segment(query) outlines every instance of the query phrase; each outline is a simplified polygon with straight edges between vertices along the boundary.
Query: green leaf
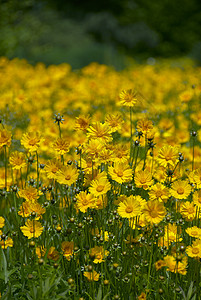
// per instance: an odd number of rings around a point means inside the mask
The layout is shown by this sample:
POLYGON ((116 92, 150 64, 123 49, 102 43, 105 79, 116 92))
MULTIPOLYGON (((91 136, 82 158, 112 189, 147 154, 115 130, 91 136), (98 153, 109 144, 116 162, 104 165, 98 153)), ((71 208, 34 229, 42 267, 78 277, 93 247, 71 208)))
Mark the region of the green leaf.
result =
POLYGON ((97 300, 102 300, 102 287, 100 284, 97 296, 97 300))
POLYGON ((1 260, 3 264, 2 265, 4 277, 1 279, 5 279, 4 280, 6 284, 8 282, 9 274, 7 268, 7 263, 5 255, 3 250, 1 247, 1 260))

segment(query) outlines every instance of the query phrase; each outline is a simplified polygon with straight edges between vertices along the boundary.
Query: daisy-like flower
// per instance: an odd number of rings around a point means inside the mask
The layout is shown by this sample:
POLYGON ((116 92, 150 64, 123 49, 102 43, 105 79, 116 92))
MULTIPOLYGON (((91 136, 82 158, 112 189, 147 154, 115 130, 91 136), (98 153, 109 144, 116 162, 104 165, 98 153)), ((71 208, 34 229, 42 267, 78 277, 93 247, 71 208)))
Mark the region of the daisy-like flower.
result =
POLYGON ((90 119, 91 119, 89 115, 87 116, 82 116, 76 117, 75 128, 75 130, 81 130, 85 132, 86 132, 88 128, 90 123, 90 119))
POLYGON ((178 148, 170 145, 165 145, 159 150, 157 159, 159 164, 164 167, 166 168, 168 166, 174 167, 178 157, 178 148))
POLYGON ((89 282, 96 281, 100 280, 99 279, 100 274, 98 273, 94 270, 91 271, 93 272, 88 272, 86 270, 83 274, 87 279, 89 282))
POLYGON ((197 189, 201 189, 201 168, 199 168, 193 171, 193 182, 192 182, 196 187, 197 189))
POLYGON ((55 159, 51 159, 53 160, 50 160, 46 163, 45 168, 46 173, 47 177, 47 178, 52 179, 56 179, 57 177, 57 172, 60 170, 62 166, 61 162, 55 159))
POLYGON ((38 246, 40 247, 36 247, 35 251, 38 258, 44 257, 47 249, 42 246, 38 246))
POLYGON ((11 136, 12 136, 11 132, 6 129, 0 129, 0 150, 3 146, 7 146, 10 147, 11 143, 11 136))
POLYGON ((156 183, 155 185, 151 186, 149 193, 149 199, 152 200, 159 200, 161 202, 166 202, 169 197, 169 189, 162 184, 160 183, 156 183))
POLYGON ((61 247, 63 252, 63 256, 69 261, 73 255, 74 249, 74 242, 63 241, 61 247))
POLYGON ((164 261, 166 265, 167 269, 167 271, 170 271, 174 273, 179 273, 183 275, 186 275, 187 271, 187 258, 185 257, 184 256, 181 262, 177 262, 174 256, 166 255, 168 256, 164 257, 164 261))
POLYGON ((201 228, 196 227, 198 226, 192 226, 194 227, 190 227, 185 230, 188 235, 195 238, 201 239, 201 228))
POLYGON ((1 215, 0 217, 0 228, 3 228, 5 224, 5 220, 1 215))
POLYGON ((77 196, 77 206, 80 211, 84 213, 86 212, 88 208, 92 208, 96 207, 96 199, 93 195, 88 193, 88 195, 86 191, 84 191, 80 192, 77 196))
POLYGON ((22 198, 23 198, 29 202, 35 203, 39 197, 37 189, 31 186, 27 187, 24 189, 18 192, 19 196, 22 198))
POLYGON ((153 125, 152 121, 145 118, 146 119, 142 119, 137 122, 137 130, 138 132, 142 132, 145 136, 148 132, 152 131, 153 127, 153 125))
POLYGON ((199 208, 201 208, 201 190, 197 190, 199 191, 195 191, 193 195, 193 201, 195 205, 199 208))
POLYGON ((146 300, 147 298, 146 299, 146 295, 143 291, 138 297, 137 299, 140 300, 146 300))
POLYGON ((186 199, 189 195, 191 192, 192 187, 190 185, 187 180, 177 180, 179 181, 174 181, 171 186, 170 193, 172 196, 178 199, 186 199))
POLYGON ((26 167, 26 162, 24 154, 21 152, 16 151, 12 153, 11 154, 9 158, 9 161, 13 169, 19 170, 20 169, 24 167, 26 167))
POLYGON ((102 143, 106 143, 112 141, 112 138, 110 128, 106 123, 103 124, 99 122, 97 122, 90 126, 89 126, 87 135, 89 139, 99 139, 102 143))
POLYGON ((157 224, 161 222, 165 216, 166 214, 166 210, 162 202, 158 201, 159 200, 155 200, 151 201, 151 200, 145 204, 143 209, 142 212, 144 213, 146 221, 149 223, 153 224, 157 224))
POLYGON ((120 143, 116 145, 115 145, 113 150, 113 154, 114 158, 113 157, 113 162, 118 163, 127 163, 129 158, 129 149, 128 151, 129 147, 127 145, 120 143))
POLYGON ((103 149, 103 145, 101 144, 100 140, 90 140, 88 144, 85 144, 84 151, 87 155, 91 157, 92 159, 93 160, 98 157, 99 152, 103 149))
POLYGON ((95 246, 95 247, 90 249, 89 252, 90 255, 94 256, 94 260, 93 261, 95 264, 103 262, 105 257, 109 255, 109 251, 105 250, 103 246, 95 246))
POLYGON ((24 133, 21 139, 21 143, 22 145, 27 151, 32 152, 37 151, 42 141, 43 143, 44 139, 42 138, 40 133, 36 131, 37 132, 32 132, 24 133))
POLYGON ((94 180, 93 179, 91 183, 91 187, 89 187, 89 189, 90 193, 94 195, 96 197, 106 194, 111 188, 111 184, 109 182, 107 178, 103 177, 100 177, 94 180))
POLYGON ((146 170, 142 170, 136 173, 134 178, 136 186, 136 187, 145 189, 146 191, 149 187, 149 186, 153 185, 153 181, 151 173, 148 170, 144 169, 146 170))
POLYGON ((68 166, 63 166, 57 173, 56 179, 60 184, 64 184, 70 186, 74 183, 75 183, 77 179, 79 174, 78 173, 77 169, 71 165, 66 165, 68 166))
POLYGON ((121 217, 126 218, 132 218, 137 216, 141 214, 141 206, 139 202, 137 201, 133 195, 131 195, 131 196, 127 198, 121 202, 119 204, 118 209, 118 213, 121 217))
POLYGON ((51 260, 57 261, 58 260, 60 256, 59 252, 55 249, 56 248, 52 246, 52 248, 51 246, 48 252, 47 257, 47 258, 51 260))
POLYGON ((8 237, 6 240, 2 240, 0 236, 0 245, 2 248, 3 249, 7 249, 9 247, 13 247, 13 242, 12 238, 8 237))
POLYGON ((121 163, 115 163, 114 166, 115 167, 109 166, 108 170, 109 174, 110 175, 112 179, 121 184, 125 182, 131 181, 132 179, 132 170, 128 165, 121 163))
POLYGON ((113 159, 113 152, 109 149, 104 148, 98 153, 98 157, 95 161, 99 164, 103 163, 106 164, 110 163, 113 159))
POLYGON ((182 241, 182 238, 179 236, 181 232, 180 227, 178 227, 174 222, 173 224, 169 224, 163 229, 165 229, 165 233, 163 238, 161 239, 164 239, 164 243, 166 244, 166 241, 168 246, 173 242, 179 241, 180 242, 182 241))
POLYGON ((121 105, 129 107, 134 107, 137 101, 137 93, 131 89, 127 89, 129 90, 122 90, 120 94, 119 95, 120 102, 118 103, 121 105))
POLYGON ((22 216, 23 217, 29 217, 33 211, 34 213, 35 211, 36 215, 35 220, 38 220, 46 211, 47 210, 38 203, 39 202, 33 202, 35 203, 28 201, 24 201, 21 206, 19 212, 18 210, 18 215, 22 216))
POLYGON ((196 213, 196 208, 194 203, 192 202, 187 201, 185 202, 180 204, 180 212, 184 218, 188 221, 192 221, 195 217, 196 213))
POLYGON ((121 130, 122 126, 124 122, 122 118, 121 114, 117 113, 118 114, 108 114, 105 119, 105 123, 110 127, 110 131, 113 132, 117 132, 115 131, 121 130))
POLYGON ((20 228, 22 232, 24 235, 25 236, 29 238, 27 239, 35 238, 39 237, 42 233, 43 231, 43 227, 39 221, 34 220, 30 220, 28 219, 25 224, 25 226, 21 226, 20 228))
POLYGON ((53 148, 55 152, 59 155, 63 155, 67 153, 69 150, 70 143, 66 140, 63 138, 58 138, 53 144, 53 148))
POLYGON ((192 242, 192 246, 188 246, 186 249, 186 252, 189 257, 199 258, 197 257, 201 258, 201 240, 199 239, 196 240, 192 242))
POLYGON ((159 260, 155 263, 155 267, 157 271, 161 269, 162 267, 166 266, 166 262, 165 264, 164 260, 159 260))

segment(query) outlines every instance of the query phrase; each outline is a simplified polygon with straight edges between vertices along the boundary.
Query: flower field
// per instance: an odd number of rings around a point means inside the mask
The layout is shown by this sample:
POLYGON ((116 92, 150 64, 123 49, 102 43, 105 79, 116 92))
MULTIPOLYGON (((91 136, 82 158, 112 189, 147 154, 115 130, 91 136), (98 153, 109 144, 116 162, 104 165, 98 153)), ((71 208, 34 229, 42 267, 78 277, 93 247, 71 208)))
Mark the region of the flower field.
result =
POLYGON ((0 58, 0 265, 0 283, 1 299, 33 300, 60 299, 86 300, 133 299, 193 300, 200 299, 201 289, 200 279, 201 245, 201 68, 193 66, 192 62, 179 63, 163 62, 152 65, 136 65, 119 72, 108 66, 92 63, 80 70, 72 71, 70 65, 66 64, 46 66, 40 63, 33 67, 24 60, 0 58))

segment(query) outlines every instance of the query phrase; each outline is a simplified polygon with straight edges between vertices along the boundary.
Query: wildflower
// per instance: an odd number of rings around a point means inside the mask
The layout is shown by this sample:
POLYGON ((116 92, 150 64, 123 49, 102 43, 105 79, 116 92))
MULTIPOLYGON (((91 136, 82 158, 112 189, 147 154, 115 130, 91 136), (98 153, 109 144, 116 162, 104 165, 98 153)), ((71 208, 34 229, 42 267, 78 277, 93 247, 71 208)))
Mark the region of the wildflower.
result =
POLYGON ((166 266, 166 262, 165 264, 164 260, 159 260, 155 263, 155 267, 157 271, 161 269, 162 267, 166 266))
POLYGON ((199 208, 201 208, 201 190, 197 190, 199 191, 195 191, 193 195, 193 201, 195 205, 199 208))
POLYGON ((78 177, 78 172, 76 168, 71 165, 67 165, 69 166, 63 166, 57 173, 56 179, 60 184, 64 184, 70 186, 74 183, 75 183, 78 177))
POLYGON ((110 127, 110 131, 113 132, 117 132, 115 131, 121 130, 122 126, 124 122, 121 115, 118 113, 116 114, 108 114, 105 119, 105 123, 110 127))
POLYGON ((27 187, 24 189, 18 192, 19 196, 23 198, 28 201, 33 203, 36 202, 39 197, 37 189, 31 186, 27 187))
POLYGON ((9 161, 13 169, 19 170, 20 169, 26 166, 26 162, 24 154, 21 152, 16 151, 12 153, 11 154, 9 158, 9 161))
POLYGON ((55 159, 51 159, 53 160, 49 160, 46 164, 45 167, 46 175, 47 173, 47 178, 52 179, 56 179, 57 177, 57 172, 61 169, 62 165, 61 162, 55 159))
POLYGON ((96 208, 97 210, 102 209, 106 207, 108 203, 108 199, 107 194, 103 194, 105 195, 98 196, 96 199, 96 208))
POLYGON ((129 90, 122 90, 120 94, 119 95, 120 102, 119 103, 124 106, 131 107, 135 106, 135 105, 137 101, 137 97, 136 92, 135 92, 131 89, 127 89, 129 90))
POLYGON ((180 208, 180 212, 183 217, 188 221, 192 221, 195 217, 196 211, 195 206, 193 202, 185 201, 187 202, 181 203, 180 208))
POLYGON ((129 152, 128 148, 129 149, 127 145, 125 144, 120 143, 114 146, 113 154, 114 158, 113 157, 113 162, 118 163, 127 163, 129 158, 129 152))
POLYGON ((92 160, 93 160, 98 157, 99 152, 101 151, 103 147, 100 141, 101 140, 90 140, 88 144, 85 145, 84 153, 85 152, 86 152, 88 156, 92 158, 92 160))
POLYGON ((89 282, 94 281, 98 281, 99 279, 100 274, 98 273, 94 270, 91 271, 93 272, 89 272, 85 271, 84 274, 85 278, 86 277, 89 282))
POLYGON ((201 228, 196 227, 198 226, 192 226, 194 227, 190 227, 185 230, 188 235, 195 238, 201 239, 201 228))
POLYGON ((39 237, 42 233, 43 231, 43 227, 39 221, 34 220, 30 220, 28 219, 25 224, 25 226, 21 226, 20 228, 23 234, 27 237, 28 237, 28 239, 39 237))
POLYGON ((29 217, 33 211, 34 213, 35 211, 36 215, 35 220, 38 220, 46 211, 47 210, 43 207, 37 202, 36 202, 24 201, 21 206, 19 211, 18 212, 19 215, 23 217, 29 217))
POLYGON ((104 246, 95 246, 95 247, 90 249, 89 252, 90 255, 94 256, 94 260, 93 261, 95 264, 103 262, 105 257, 108 256, 109 252, 109 251, 106 250, 102 247, 104 246))
POLYGON ((92 208, 96 207, 96 202, 95 204, 96 199, 93 195, 88 193, 88 195, 86 191, 84 191, 80 192, 77 196, 77 206, 80 211, 84 213, 86 212, 88 208, 92 208))
POLYGON ((111 150, 109 149, 103 148, 98 154, 98 158, 96 160, 97 163, 102 164, 109 164, 113 159, 113 154, 111 150))
POLYGON ((13 242, 12 238, 8 237, 7 239, 3 240, 2 239, 0 236, 0 245, 2 248, 3 249, 7 249, 9 247, 13 247, 13 242))
POLYGON ((54 247, 50 247, 49 252, 48 250, 47 258, 52 260, 57 261, 59 259, 60 255, 58 251, 54 249, 56 248, 54 247))
POLYGON ((186 199, 189 195, 191 192, 191 187, 188 182, 187 180, 178 180, 173 182, 170 190, 170 194, 174 197, 178 199, 186 199))
POLYGON ((36 256, 37 254, 38 258, 40 258, 44 256, 46 252, 46 248, 42 247, 44 246, 38 246, 40 247, 36 247, 35 252, 36 250, 36 256))
POLYGON ((123 201, 119 203, 118 210, 119 215, 124 218, 132 218, 138 215, 140 215, 141 211, 141 207, 139 202, 137 201, 133 195, 132 195, 123 201))
POLYGON ((165 231, 164 237, 162 238, 164 238, 164 242, 167 242, 167 246, 169 246, 170 243, 178 241, 181 242, 182 240, 183 239, 179 236, 181 232, 180 227, 179 227, 174 223, 172 224, 168 224, 168 225, 164 227, 165 231))
POLYGON ((66 140, 63 138, 59 138, 53 143, 53 147, 56 153, 60 155, 64 155, 65 154, 69 151, 69 147, 70 143, 66 140))
POLYGON ((100 178, 93 180, 92 179, 91 186, 89 189, 90 193, 94 195, 95 197, 99 197, 98 196, 106 194, 111 188, 111 186, 107 178, 103 177, 100 177, 100 178))
POLYGON ((63 116, 59 115, 61 114, 59 112, 56 116, 56 113, 54 118, 55 120, 54 124, 55 123, 57 123, 59 126, 61 122, 63 125, 64 118, 63 120, 63 116))
POLYGON ((199 239, 196 240, 192 242, 192 246, 188 246, 186 249, 186 252, 189 257, 199 258, 197 257, 201 258, 201 240, 199 239))
POLYGON ((148 132, 152 131, 153 127, 153 124, 151 120, 146 119, 142 119, 138 121, 137 124, 137 130, 138 132, 142 132, 145 135, 147 135, 148 132))
POLYGON ((5 224, 5 219, 4 218, 0 216, 0 228, 3 228, 5 224))
POLYGON ((112 179, 121 184, 125 182, 131 181, 132 179, 132 170, 128 165, 121 163, 115 163, 113 168, 112 166, 108 168, 109 175, 110 175, 112 179))
POLYGON ((186 269, 187 267, 187 259, 188 258, 184 257, 181 262, 177 262, 174 256, 166 255, 168 256, 164 257, 164 261, 167 267, 167 271, 170 271, 174 273, 179 273, 183 275, 186 275, 187 271, 186 269))
POLYGON ((82 116, 76 117, 75 128, 75 130, 81 130, 85 132, 87 132, 88 126, 89 128, 90 121, 90 117, 89 115, 87 116, 82 116))
POLYGON ((152 200, 154 201, 149 201, 145 204, 143 209, 142 212, 144 213, 146 221, 152 224, 155 223, 157 224, 161 222, 165 216, 166 215, 166 211, 164 206, 163 203, 157 200, 152 200))
POLYGON ((6 129, 0 129, 0 150, 3 146, 7 146, 10 147, 11 143, 11 136, 12 136, 11 132, 6 129))
POLYGON ((21 139, 21 143, 27 151, 32 152, 37 151, 42 141, 44 141, 44 139, 42 138, 40 133, 36 131, 37 132, 30 132, 23 134, 23 135, 21 139))
POLYGON ((178 157, 178 151, 177 147, 174 147, 170 145, 166 145, 162 147, 163 148, 159 150, 157 159, 160 165, 166 168, 167 166, 171 166, 174 167, 178 157))
POLYGON ((74 242, 63 241, 61 247, 63 252, 63 256, 69 261, 73 255, 74 249, 74 242))
POLYGON ((149 199, 152 200, 159 200, 161 202, 166 202, 169 197, 169 189, 162 184, 160 183, 156 183, 155 185, 151 186, 149 193, 149 199))
POLYGON ((143 291, 138 297, 138 300, 146 300, 146 295, 143 291))
POLYGON ((153 183, 152 177, 151 173, 147 170, 142 170, 138 172, 137 172, 134 178, 136 186, 136 187, 145 189, 145 190, 149 188, 153 183))
POLYGON ((90 126, 89 126, 87 135, 89 139, 99 139, 99 141, 103 143, 110 142, 112 139, 111 132, 109 126, 105 123, 106 124, 99 123, 101 122, 97 122, 90 126))

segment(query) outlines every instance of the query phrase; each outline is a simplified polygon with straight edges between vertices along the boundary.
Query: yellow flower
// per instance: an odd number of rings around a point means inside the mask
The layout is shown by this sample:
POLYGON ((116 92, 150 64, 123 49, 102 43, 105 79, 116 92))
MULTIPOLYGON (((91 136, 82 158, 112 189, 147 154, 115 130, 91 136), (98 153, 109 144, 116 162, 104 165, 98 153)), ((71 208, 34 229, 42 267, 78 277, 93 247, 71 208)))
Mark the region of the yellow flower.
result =
POLYGON ((114 155, 113 162, 118 163, 127 163, 129 158, 129 152, 128 148, 129 149, 127 145, 125 144, 119 143, 114 146, 113 153, 114 155))
POLYGON ((115 131, 121 130, 122 126, 124 122, 122 118, 121 114, 117 113, 118 114, 110 114, 106 115, 105 122, 110 127, 110 131, 113 132, 117 132, 115 131))
POLYGON ((162 184, 160 183, 156 183, 155 185, 151 186, 149 193, 149 199, 152 200, 159 200, 161 202, 166 202, 169 197, 169 189, 162 184))
POLYGON ((138 297, 138 300, 146 300, 146 295, 143 291, 138 297))
POLYGON ((185 201, 187 202, 181 203, 180 208, 180 212, 182 215, 187 221, 191 221, 195 218, 196 212, 195 206, 193 202, 185 201))
POLYGON ((33 203, 36 202, 39 197, 37 189, 31 186, 27 187, 24 189, 18 192, 19 196, 23 198, 28 201, 33 203))
POLYGON ((56 179, 60 184, 64 184, 70 186, 74 183, 75 183, 78 177, 78 172, 76 168, 71 165, 66 165, 68 166, 63 166, 57 173, 56 179))
POLYGON ((56 248, 52 246, 52 248, 51 246, 48 252, 47 257, 47 258, 52 260, 57 261, 59 259, 60 255, 58 251, 54 249, 56 248))
POLYGON ((174 224, 168 224, 168 225, 164 227, 165 231, 164 238, 163 236, 165 244, 167 241, 167 246, 173 242, 179 241, 180 243, 182 240, 181 236, 180 238, 180 232, 181 234, 180 226, 179 228, 176 224, 172 223, 174 224))
POLYGON ((192 226, 194 227, 190 227, 185 230, 188 235, 195 238, 201 239, 201 228, 196 227, 198 226, 192 226))
POLYGON ((21 140, 21 143, 27 151, 32 152, 37 151, 42 141, 44 141, 44 139, 42 138, 40 133, 36 131, 37 132, 32 132, 24 133, 21 140))
POLYGON ((11 143, 11 136, 12 136, 11 132, 6 129, 0 129, 0 150, 3 146, 7 146, 10 147, 11 143))
POLYGON ((187 259, 185 256, 182 260, 182 262, 177 262, 175 258, 175 257, 167 255, 164 259, 164 261, 167 267, 167 271, 170 271, 174 273, 179 273, 183 275, 186 275, 187 271, 186 269, 187 267, 187 259))
POLYGON ((46 175, 47 173, 47 178, 52 179, 56 179, 57 175, 57 172, 61 169, 62 165, 61 162, 55 159, 51 159, 53 160, 49 160, 46 164, 45 167, 46 175))
POLYGON ((80 211, 84 213, 86 212, 88 208, 92 208, 96 207, 96 198, 91 194, 87 194, 87 192, 85 191, 80 192, 77 196, 77 206, 80 211))
POLYGON ((69 261, 73 255, 74 249, 74 242, 63 241, 61 247, 63 252, 63 256, 69 261))
POLYGON ((102 150, 103 146, 100 141, 100 140, 96 139, 98 140, 90 140, 88 144, 85 144, 84 151, 89 157, 93 160, 98 157, 99 152, 102 150))
POLYGON ((5 219, 4 218, 0 216, 0 228, 3 228, 5 224, 5 219))
POLYGON ((166 211, 164 206, 163 203, 157 200, 152 200, 154 201, 149 200, 145 205, 143 209, 143 212, 145 216, 146 221, 149 223, 153 224, 153 223, 157 224, 161 222, 165 216, 166 215, 166 211))
POLYGON ((129 90, 122 90, 120 94, 119 95, 120 102, 119 103, 124 106, 131 107, 135 106, 135 105, 137 101, 137 93, 131 89, 127 89, 129 90))
POLYGON ((90 119, 91 119, 89 115, 87 116, 82 116, 76 117, 75 128, 75 130, 81 130, 85 132, 86 132, 88 128, 90 123, 90 119))
POLYGON ((53 144, 53 148, 56 153, 60 155, 62 155, 66 154, 69 150, 70 143, 66 140, 62 138, 58 138, 53 144))
POLYGON ((112 139, 110 128, 105 122, 105 124, 99 123, 101 122, 97 122, 90 126, 89 126, 87 135, 89 139, 97 139, 103 143, 110 142, 112 139))
POLYGON ((25 224, 25 226, 21 226, 20 228, 23 234, 27 237, 28 237, 28 239, 39 237, 42 233, 43 231, 43 227, 39 221, 34 220, 30 220, 28 219, 25 224))
POLYGON ((23 202, 20 208, 20 212, 19 210, 18 214, 23 217, 29 217, 33 211, 34 213, 35 211, 36 215, 35 220, 38 220, 42 215, 43 214, 46 212, 46 209, 43 207, 37 202, 34 202, 26 201, 24 202, 23 202))
POLYGON ((153 129, 153 124, 151 120, 146 119, 142 119, 138 121, 137 124, 137 131, 140 132, 141 132, 146 135, 149 132, 153 129))
POLYGON ((91 187, 89 187, 89 189, 90 193, 94 195, 95 197, 99 197, 98 196, 106 194, 111 188, 111 186, 107 178, 103 177, 100 177, 100 178, 94 180, 93 179, 91 183, 91 187))
POLYGON ((191 257, 198 258, 198 257, 201 258, 201 240, 199 239, 196 240, 192 242, 192 246, 188 246, 186 249, 186 251, 187 255, 191 257))
POLYGON ((125 182, 131 181, 132 179, 132 170, 128 165, 121 163, 115 163, 114 166, 115 167, 109 166, 108 170, 109 174, 110 175, 112 179, 121 184, 125 182))
POLYGON ((11 154, 9 158, 9 161, 13 169, 19 170, 20 169, 26 166, 26 162, 24 154, 21 152, 16 151, 12 153, 11 154))
POLYGON ((155 263, 155 267, 157 271, 161 269, 162 267, 166 266, 166 262, 165 264, 164 260, 159 260, 155 263))
POLYGON ((178 180, 173 182, 170 190, 170 194, 174 197, 178 199, 186 199, 189 195, 191 193, 191 189, 192 189, 187 180, 178 180))
POLYGON ((90 255, 93 256, 94 256, 94 260, 93 261, 95 264, 103 262, 105 257, 108 256, 109 252, 110 251, 105 250, 103 246, 95 246, 95 247, 90 249, 89 252, 90 255))
POLYGON ((13 240, 9 237, 5 240, 1 240, 1 236, 0 238, 0 245, 2 248, 3 249, 7 249, 9 247, 13 247, 13 240))
POLYGON ((98 273, 94 270, 91 272, 89 272, 85 271, 84 274, 85 278, 86 277, 89 282, 94 281, 98 281, 99 279, 100 274, 98 273))
POLYGON ((126 218, 132 218, 141 214, 141 206, 140 204, 132 194, 131 196, 119 203, 118 209, 118 213, 121 217, 126 218))
POLYGON ((149 188, 153 183, 152 177, 151 173, 147 170, 142 170, 138 172, 137 172, 134 178, 136 186, 136 187, 145 189, 145 190, 149 188))
POLYGON ((201 207, 201 190, 197 190, 199 191, 195 191, 193 195, 193 201, 196 206, 200 209, 201 207))
POLYGON ((177 147, 174 147, 170 145, 166 145, 162 147, 163 148, 159 150, 157 159, 160 165, 164 167, 165 167, 169 166, 174 167, 178 157, 178 151, 177 147))

